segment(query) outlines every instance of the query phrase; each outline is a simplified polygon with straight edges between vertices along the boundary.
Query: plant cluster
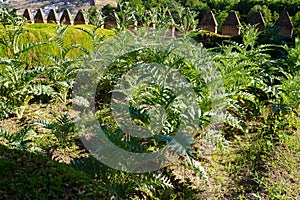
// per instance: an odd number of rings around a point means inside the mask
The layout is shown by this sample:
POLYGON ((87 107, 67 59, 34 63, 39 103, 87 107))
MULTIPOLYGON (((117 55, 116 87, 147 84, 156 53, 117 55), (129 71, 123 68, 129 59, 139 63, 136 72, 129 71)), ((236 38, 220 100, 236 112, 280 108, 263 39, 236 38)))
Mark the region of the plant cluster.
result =
MULTIPOLYGON (((69 102, 76 106, 90 109, 88 96, 71 96, 78 76, 83 74, 89 77, 87 84, 97 83, 95 100, 96 117, 105 135, 117 146, 127 151, 138 153, 156 152, 167 144, 180 153, 179 163, 203 180, 203 185, 209 184, 208 170, 203 167, 203 155, 207 152, 198 145, 211 144, 223 150, 229 147, 228 140, 240 135, 250 137, 254 134, 256 143, 263 142, 255 152, 259 154, 253 158, 254 144, 247 144, 242 154, 250 157, 254 181, 262 187, 268 186, 255 171, 258 163, 271 154, 277 145, 298 130, 300 98, 300 40, 296 39, 294 48, 285 45, 265 44, 259 41, 259 33, 255 27, 245 26, 242 31, 242 41, 238 43, 231 40, 224 42, 217 47, 208 49, 189 41, 184 43, 180 38, 173 41, 162 39, 158 45, 145 40, 156 36, 145 37, 146 32, 130 32, 125 29, 136 19, 144 22, 147 28, 153 22, 158 28, 167 29, 173 24, 183 33, 195 28, 196 16, 190 11, 172 4, 167 7, 153 8, 147 11, 144 6, 130 7, 132 2, 121 2, 115 11, 118 26, 116 36, 118 42, 113 43, 97 33, 103 23, 102 13, 90 10, 90 16, 94 21, 93 29, 77 28, 89 36, 93 44, 91 49, 87 49, 77 44, 66 44, 65 35, 69 26, 57 26, 55 35, 48 41, 29 42, 24 44, 20 38, 27 33, 24 29, 25 19, 13 16, 6 8, 0 11, 1 34, 0 45, 6 54, 0 56, 0 121, 17 118, 26 124, 20 131, 6 131, 0 128, 0 136, 8 147, 25 151, 37 144, 38 138, 48 134, 41 127, 49 130, 59 144, 54 147, 59 150, 66 149, 73 144, 81 151, 86 151, 78 137, 86 127, 75 127, 76 121, 68 114, 57 114, 51 119, 41 119, 32 124, 26 122, 27 111, 34 103, 47 104, 61 104, 67 107, 69 102), (135 137, 127 133, 119 126, 120 122, 114 119, 113 111, 119 107, 111 107, 115 93, 127 96, 129 117, 133 124, 142 127, 147 127, 155 134, 148 138, 135 137), (58 51, 54 52, 38 52, 49 60, 46 66, 31 66, 25 57, 38 47, 51 44, 58 51), (176 84, 168 86, 167 74, 176 69, 191 87, 181 98, 177 98, 174 88, 180 84, 175 76, 170 76, 176 84), (134 73, 120 84, 122 77, 138 66, 142 66, 157 82, 151 82, 147 74, 137 79, 134 73), (182 125, 186 128, 186 133, 175 138, 182 125), (135 50, 127 52, 131 47, 128 41, 140 45, 135 50), (161 72, 160 65, 170 66, 169 71, 161 72), (186 57, 180 53, 184 49, 177 49, 180 45, 184 47, 186 57), (144 41, 137 41, 139 34, 144 36, 144 41), (199 110, 190 105, 194 100, 199 110), (116 57, 116 48, 122 55, 116 57), (100 69, 100 77, 95 77, 100 69), (162 130, 157 130, 157 126, 162 126, 162 130), (76 51, 75 57, 69 54, 76 51), (176 138, 181 144, 173 142, 176 138)), ((195 199, 198 191, 190 189, 187 181, 179 185, 171 166, 152 172, 137 174, 115 170, 100 163, 89 155, 85 157, 74 156, 69 166, 85 174, 82 178, 101 184, 99 195, 103 198, 118 199, 195 199)), ((50 179, 55 186, 44 198, 56 197, 57 187, 64 185, 65 177, 59 175, 57 179, 50 179)), ((219 7, 223 5, 220 1, 198 3, 197 5, 219 7)), ((79 85, 83 91, 90 85, 79 85)), ((0 187, 12 177, 6 177, 5 181, 0 183, 0 187)), ((9 190, 20 192, 12 185, 9 190)), ((17 169, 16 163, 7 163, 13 167, 17 169)), ((101 151, 106 146, 94 147, 101 151)), ((82 196, 85 191, 78 191, 78 195, 82 196)), ((230 3, 230 9, 238 4, 230 3)), ((42 148, 39 152, 48 151, 42 148)), ((41 170, 41 176, 46 174, 41 170)))

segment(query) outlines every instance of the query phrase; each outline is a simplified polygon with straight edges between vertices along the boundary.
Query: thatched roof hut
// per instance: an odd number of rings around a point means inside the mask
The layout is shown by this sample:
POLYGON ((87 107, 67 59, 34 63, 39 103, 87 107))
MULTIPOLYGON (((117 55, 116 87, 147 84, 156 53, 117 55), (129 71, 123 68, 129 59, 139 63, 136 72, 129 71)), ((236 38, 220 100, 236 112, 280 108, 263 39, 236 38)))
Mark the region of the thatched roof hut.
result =
POLYGON ((62 14, 60 19, 60 23, 62 24, 73 25, 74 22, 73 17, 68 9, 65 9, 62 14))
POLYGON ((279 35, 286 36, 292 36, 293 32, 293 29, 294 27, 292 23, 289 15, 286 11, 282 13, 279 18, 275 23, 274 26, 281 27, 281 29, 279 33, 279 35))
POLYGON ((34 21, 34 18, 32 14, 30 9, 25 9, 23 14, 24 15, 22 16, 26 18, 28 23, 32 23, 33 25, 34 21))
POLYGON ((207 30, 211 32, 217 33, 217 28, 218 24, 212 11, 208 11, 204 16, 199 25, 200 29, 207 30))
POLYGON ((53 9, 51 9, 48 15, 47 19, 47 23, 54 23, 59 24, 59 20, 60 22, 57 12, 53 9))
POLYGON ((261 31, 265 28, 266 24, 263 16, 261 12, 259 11, 257 12, 251 17, 249 21, 250 25, 257 25, 258 30, 261 31))
POLYGON ((35 14, 34 19, 35 23, 47 23, 47 20, 45 15, 42 9, 40 9, 42 8, 38 9, 37 13, 35 14))
POLYGON ((86 15, 85 15, 83 10, 79 10, 74 20, 74 24, 88 24, 88 20, 86 15))
POLYGON ((105 17, 104 22, 104 28, 106 29, 110 29, 114 28, 119 27, 119 26, 113 13, 111 13, 105 17))
POLYGON ((241 24, 239 20, 235 11, 232 11, 225 20, 222 27, 222 35, 227 35, 231 36, 240 35, 240 28, 241 24))

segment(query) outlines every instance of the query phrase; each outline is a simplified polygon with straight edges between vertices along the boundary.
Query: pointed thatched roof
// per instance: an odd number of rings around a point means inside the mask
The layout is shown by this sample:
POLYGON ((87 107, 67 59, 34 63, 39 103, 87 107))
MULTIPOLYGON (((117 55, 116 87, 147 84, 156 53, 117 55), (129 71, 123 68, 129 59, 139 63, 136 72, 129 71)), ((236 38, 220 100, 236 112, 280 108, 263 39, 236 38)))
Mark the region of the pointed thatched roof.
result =
POLYGON ((258 24, 264 26, 266 25, 264 24, 266 24, 263 16, 261 12, 262 11, 259 11, 257 12, 251 17, 249 21, 250 25, 253 25, 258 24))
POLYGON ((30 9, 25 9, 23 14, 23 18, 24 17, 29 21, 33 22, 34 20, 34 18, 32 14, 30 9))
POLYGON ((83 11, 84 10, 79 10, 74 20, 74 24, 88 24, 88 21, 86 16, 83 11))
POLYGON ((38 9, 37 13, 35 14, 34 19, 35 23, 46 23, 46 18, 44 13, 42 9, 40 9, 42 8, 38 9))
POLYGON ((218 24, 212 11, 208 11, 204 16, 200 23, 200 25, 206 25, 217 26, 218 24))
POLYGON ((118 25, 115 17, 115 16, 113 12, 109 13, 106 17, 105 15, 104 22, 104 28, 109 29, 115 28, 120 26, 118 25))
POLYGON ((292 29, 294 27, 290 19, 290 17, 288 13, 288 11, 287 13, 286 11, 282 13, 279 18, 275 23, 275 26, 281 27, 285 27, 287 29, 292 29))
POLYGON ((228 16, 225 20, 223 24, 223 26, 240 26, 241 24, 235 11, 231 11, 233 12, 230 12, 228 16))
POLYGON ((65 9, 62 14, 60 19, 60 23, 63 24, 69 24, 69 25, 73 24, 73 17, 68 9, 65 9))
POLYGON ((47 19, 47 23, 59 23, 59 18, 57 12, 53 9, 51 9, 48 15, 47 19))

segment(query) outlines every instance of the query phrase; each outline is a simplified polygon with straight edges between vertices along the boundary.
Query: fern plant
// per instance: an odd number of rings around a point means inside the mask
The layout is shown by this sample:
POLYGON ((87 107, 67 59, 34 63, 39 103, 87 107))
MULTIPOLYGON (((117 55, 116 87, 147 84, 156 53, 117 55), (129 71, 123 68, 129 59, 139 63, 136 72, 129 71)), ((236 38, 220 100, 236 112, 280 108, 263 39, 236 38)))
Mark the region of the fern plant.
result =
MULTIPOLYGON (((230 95, 228 96, 229 110, 232 113, 244 122, 252 118, 261 119, 264 125, 263 133, 276 138, 277 133, 284 129, 282 125, 285 121, 284 117, 294 109, 288 103, 286 96, 294 85, 288 85, 293 83, 293 78, 295 70, 294 66, 286 67, 282 61, 271 56, 272 51, 277 48, 285 49, 283 46, 266 44, 262 45, 257 42, 259 33, 254 27, 244 27, 242 36, 243 40, 242 44, 230 41, 226 46, 212 50, 212 54, 218 67, 222 73, 225 87, 230 95), (215 52, 221 50, 221 54, 215 52)), ((294 87, 294 92, 297 91, 294 87)))
POLYGON ((94 158, 92 157, 85 158, 75 159, 70 164, 77 170, 83 171, 87 173, 92 177, 101 182, 104 186, 111 194, 111 198, 122 199, 144 198, 147 197, 151 199, 155 199, 157 189, 173 189, 174 187, 170 179, 165 175, 159 174, 152 172, 141 174, 131 174, 133 173, 119 171, 108 167, 104 165, 94 158))
POLYGON ((44 83, 35 80, 46 72, 46 68, 42 67, 37 67, 33 69, 26 69, 22 62, 17 61, 19 60, 0 59, 0 73, 1 71, 0 78, 0 97, 7 102, 5 103, 12 106, 10 113, 16 114, 18 118, 22 117, 25 110, 28 107, 30 100, 37 96, 44 95, 51 97, 54 93, 53 89, 49 86, 42 84, 44 83))
POLYGON ((45 73, 46 69, 42 67, 35 67, 37 68, 28 67, 26 62, 23 61, 22 57, 28 52, 32 49, 44 43, 41 42, 24 44, 20 42, 20 38, 25 32, 23 28, 24 18, 20 17, 16 17, 10 14, 9 12, 1 10, 2 14, 7 20, 1 20, 2 23, 4 34, 1 35, 0 41, 0 45, 6 49, 6 57, 0 58, 0 99, 4 101, 7 106, 10 110, 6 112, 12 113, 16 114, 18 118, 22 117, 24 112, 30 101, 32 99, 36 96, 43 95, 47 95, 51 96, 53 90, 49 87, 43 84, 36 80, 39 76, 45 73))
POLYGON ((51 38, 50 41, 53 41, 55 45, 57 45, 59 50, 58 55, 44 54, 54 63, 48 67, 48 73, 51 84, 57 92, 57 98, 62 102, 66 103, 69 91, 73 87, 74 81, 75 76, 76 78, 77 73, 80 69, 79 67, 80 55, 73 59, 69 58, 68 55, 69 52, 74 49, 79 49, 83 52, 88 54, 89 52, 80 46, 81 45, 74 44, 67 46, 64 43, 64 36, 67 30, 68 26, 63 25, 59 25, 57 28, 57 36, 51 38))
POLYGON ((29 144, 33 141, 29 138, 32 137, 34 135, 34 131, 33 131, 31 126, 27 126, 22 129, 18 131, 14 132, 10 132, 2 129, 0 129, 0 137, 5 139, 7 141, 8 145, 24 150, 29 148, 29 144))
POLYGON ((49 122, 45 120, 39 120, 34 124, 40 126, 51 131, 55 136, 58 139, 59 143, 63 145, 63 146, 67 144, 70 134, 76 132, 76 128, 74 122, 70 119, 68 114, 67 113, 58 117, 55 122, 49 122))
POLYGON ((6 19, 4 20, 0 20, 0 24, 2 25, 4 32, 4 34, 1 34, 0 41, 0 46, 2 46, 5 50, 6 48, 6 58, 8 59, 12 59, 19 60, 21 63, 21 57, 32 49, 37 47, 38 46, 45 44, 44 42, 39 42, 33 43, 29 42, 26 44, 21 43, 20 41, 20 37, 26 32, 23 27, 24 21, 25 23, 25 18, 23 17, 18 16, 14 16, 9 12, 6 10, 0 10, 0 15, 4 15, 2 17, 6 19))

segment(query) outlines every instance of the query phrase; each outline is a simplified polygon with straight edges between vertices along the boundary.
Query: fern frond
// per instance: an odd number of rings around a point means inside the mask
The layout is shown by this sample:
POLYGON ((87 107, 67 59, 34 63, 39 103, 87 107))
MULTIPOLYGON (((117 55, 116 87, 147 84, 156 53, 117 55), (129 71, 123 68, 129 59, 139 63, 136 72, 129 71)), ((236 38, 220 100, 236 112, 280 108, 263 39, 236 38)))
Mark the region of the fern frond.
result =
POLYGON ((41 119, 37 120, 34 124, 35 125, 37 125, 50 130, 53 130, 53 126, 54 128, 53 124, 45 120, 39 120, 41 119))
POLYGON ((74 45, 70 45, 65 47, 61 49, 62 51, 62 56, 61 54, 63 60, 64 59, 65 59, 67 54, 72 50, 80 47, 80 45, 76 44, 72 44, 74 45))
POLYGON ((31 126, 27 126, 22 129, 18 131, 13 133, 11 132, 9 132, 0 128, 0 137, 2 137, 7 140, 9 145, 16 147, 20 149, 26 149, 31 141, 32 140, 28 139, 28 138, 33 135, 29 132, 32 131, 32 127, 31 126))
POLYGON ((16 55, 19 56, 20 56, 25 53, 32 49, 42 45, 47 44, 46 42, 37 42, 35 43, 28 43, 25 45, 26 44, 22 44, 20 49, 19 50, 16 55))
POLYGON ((58 57, 54 55, 43 53, 43 55, 47 57, 56 64, 59 65, 60 63, 60 61, 58 57))
POLYGON ((87 34, 92 38, 94 38, 94 34, 88 30, 84 28, 80 27, 79 28, 77 27, 76 29, 80 30, 86 33, 87 34))

